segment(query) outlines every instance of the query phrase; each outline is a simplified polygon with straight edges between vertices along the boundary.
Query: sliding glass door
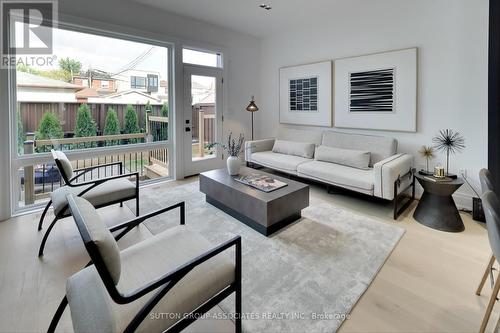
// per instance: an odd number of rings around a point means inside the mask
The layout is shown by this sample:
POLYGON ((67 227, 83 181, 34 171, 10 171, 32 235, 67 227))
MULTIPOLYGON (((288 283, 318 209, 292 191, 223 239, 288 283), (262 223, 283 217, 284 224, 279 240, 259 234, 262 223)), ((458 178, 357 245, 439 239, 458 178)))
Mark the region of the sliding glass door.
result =
MULTIPOLYGON (((50 192, 62 185, 62 180, 51 158, 50 149, 65 151, 75 167, 79 168, 118 161, 122 162, 127 172, 139 172, 142 182, 172 176, 172 147, 171 143, 173 127, 171 89, 172 48, 169 44, 78 27, 60 24, 58 29, 52 29, 53 41, 52 61, 41 64, 19 62, 14 70, 10 70, 11 114, 13 132, 11 153, 14 211, 18 212, 42 204, 48 200, 50 192)), ((89 173, 88 178, 115 174, 119 170, 107 169, 97 173, 89 173)), ((15 30, 22 29, 22 23, 15 23, 15 30)))

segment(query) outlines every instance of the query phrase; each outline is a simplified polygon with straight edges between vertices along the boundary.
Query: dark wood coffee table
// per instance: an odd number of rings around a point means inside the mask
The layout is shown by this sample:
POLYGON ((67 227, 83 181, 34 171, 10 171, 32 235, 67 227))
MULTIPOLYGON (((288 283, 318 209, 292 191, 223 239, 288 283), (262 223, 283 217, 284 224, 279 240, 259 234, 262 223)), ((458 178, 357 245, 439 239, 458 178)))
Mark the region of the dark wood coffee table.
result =
POLYGON ((240 171, 242 175, 257 173, 262 174, 289 184, 283 188, 267 193, 236 181, 228 174, 227 169, 219 169, 206 172, 200 174, 200 191, 206 194, 206 201, 261 233, 267 236, 289 224, 301 218, 301 210, 309 206, 309 185, 289 179, 266 173, 259 170, 242 167, 240 171))

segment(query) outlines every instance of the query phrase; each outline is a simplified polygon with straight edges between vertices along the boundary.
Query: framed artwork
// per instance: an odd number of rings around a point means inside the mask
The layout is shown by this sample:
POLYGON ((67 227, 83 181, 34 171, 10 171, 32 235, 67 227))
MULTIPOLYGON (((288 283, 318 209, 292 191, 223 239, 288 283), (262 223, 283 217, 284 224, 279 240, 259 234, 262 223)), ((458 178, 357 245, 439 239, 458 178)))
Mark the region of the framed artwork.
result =
POLYGON ((417 48, 408 49, 335 60, 335 127, 346 128, 368 129, 415 132, 416 130, 417 94, 417 48))
POLYGON ((280 123, 287 124, 293 124, 315 126, 332 126, 332 61, 327 61, 318 63, 282 68, 280 70, 280 123))

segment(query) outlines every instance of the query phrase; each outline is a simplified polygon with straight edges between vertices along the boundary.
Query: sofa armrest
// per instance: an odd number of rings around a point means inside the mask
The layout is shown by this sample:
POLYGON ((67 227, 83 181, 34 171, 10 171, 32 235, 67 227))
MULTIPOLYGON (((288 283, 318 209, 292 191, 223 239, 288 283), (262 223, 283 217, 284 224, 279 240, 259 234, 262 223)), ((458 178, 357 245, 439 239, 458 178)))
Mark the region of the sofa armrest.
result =
POLYGON ((257 152, 267 151, 271 151, 274 145, 275 140, 276 139, 273 138, 269 139, 264 139, 252 141, 246 141, 245 144, 245 159, 247 162, 251 162, 251 154, 257 152))
MULTIPOLYGON (((398 178, 403 176, 409 172, 413 165, 413 156, 408 154, 397 154, 378 162, 374 166, 374 196, 389 200, 393 200, 395 196, 394 189, 394 183, 398 178)), ((411 177, 403 180, 400 188, 405 188, 411 181, 411 177)))

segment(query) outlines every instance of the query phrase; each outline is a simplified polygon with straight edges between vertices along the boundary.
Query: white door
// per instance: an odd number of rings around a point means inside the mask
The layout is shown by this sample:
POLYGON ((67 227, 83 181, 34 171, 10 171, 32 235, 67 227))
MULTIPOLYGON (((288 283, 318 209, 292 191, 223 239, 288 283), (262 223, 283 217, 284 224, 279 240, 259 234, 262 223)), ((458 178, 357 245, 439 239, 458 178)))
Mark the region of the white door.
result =
POLYGON ((221 148, 212 144, 222 142, 222 122, 223 118, 222 97, 222 70, 217 68, 211 68, 189 65, 184 65, 184 149, 184 176, 194 175, 209 170, 220 168, 224 165, 221 148))

